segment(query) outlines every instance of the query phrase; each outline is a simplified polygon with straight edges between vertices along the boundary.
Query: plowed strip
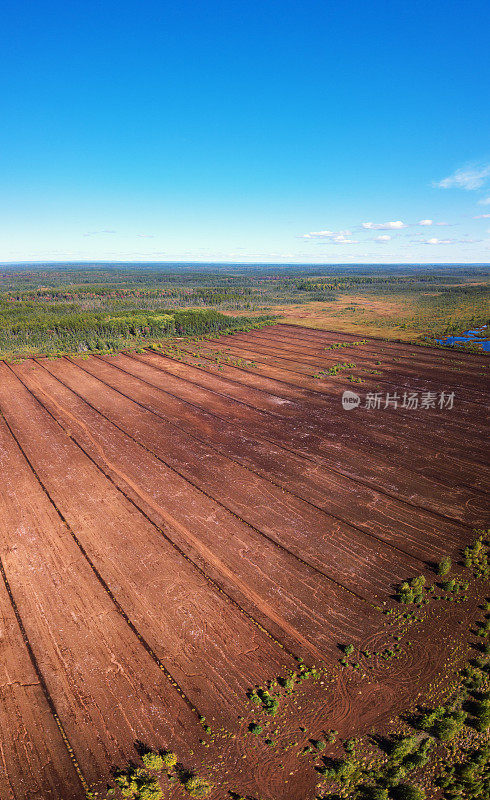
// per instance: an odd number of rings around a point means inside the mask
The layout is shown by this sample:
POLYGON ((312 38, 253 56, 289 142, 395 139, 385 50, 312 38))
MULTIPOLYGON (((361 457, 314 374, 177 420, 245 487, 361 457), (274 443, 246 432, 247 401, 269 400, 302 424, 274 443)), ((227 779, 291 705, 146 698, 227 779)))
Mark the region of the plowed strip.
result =
POLYGON ((246 691, 254 681, 274 677, 280 670, 286 656, 277 646, 206 581, 129 501, 110 483, 65 434, 59 426, 13 377, 5 375, 0 392, 15 392, 19 402, 9 404, 8 419, 44 485, 97 570, 124 611, 185 693, 206 717, 229 722, 237 716, 237 704, 244 701, 246 691), (105 536, 100 536, 100 508, 105 514, 105 536), (208 692, 204 695, 202 682, 204 674, 208 692))
MULTIPOLYGON (((331 392, 337 395, 342 393, 346 388, 356 388, 348 379, 349 372, 359 373, 363 381, 363 392, 371 392, 378 391, 392 395, 396 392, 401 399, 404 391, 410 392, 430 390, 436 393, 454 391, 458 398, 459 418, 465 420, 469 436, 476 436, 476 442, 478 446, 478 435, 472 422, 478 405, 484 398, 484 394, 479 391, 466 392, 457 384, 452 383, 447 375, 436 382, 432 382, 432 375, 419 377, 419 373, 414 372, 414 376, 398 375, 393 366, 389 372, 393 379, 385 383, 380 375, 371 376, 359 357, 354 361, 355 354, 337 354, 334 358, 304 356, 300 351, 289 353, 279 348, 271 348, 238 335, 230 338, 224 343, 232 348, 231 352, 253 359, 267 365, 278 365, 296 378, 303 377, 305 381, 315 380, 315 374, 338 363, 355 363, 356 367, 349 368, 344 376, 341 372, 335 376, 324 375, 321 379, 324 392, 331 392)), ((418 422, 420 428, 424 430, 431 440, 437 441, 440 437, 438 430, 433 427, 433 421, 441 419, 438 407, 420 410, 418 422)), ((397 424, 400 430, 410 427, 411 421, 410 412, 402 408, 401 401, 397 411, 397 424)), ((445 420, 445 428, 458 430, 457 422, 449 416, 445 420)), ((394 414, 390 406, 386 416, 394 414)), ((218 344, 217 339, 208 341, 218 344)))
MULTIPOLYGON (((131 411, 131 400, 120 400, 117 407, 123 411, 127 407, 126 420, 121 427, 133 424, 136 415, 151 432, 151 438, 147 433, 144 440, 141 424, 138 429, 138 441, 144 441, 152 451, 177 465, 185 462, 185 454, 193 447, 195 459, 189 467, 186 463, 186 472, 194 482, 275 542, 295 554, 298 559, 318 569, 322 574, 369 600, 386 595, 387 587, 400 579, 407 569, 412 572, 419 570, 421 565, 406 555, 401 566, 393 558, 391 549, 381 542, 376 542, 376 554, 373 559, 373 543, 369 536, 333 518, 327 517, 315 508, 294 496, 288 496, 274 485, 212 451, 197 440, 191 442, 173 425, 160 417, 156 421, 153 414, 140 406, 131 411), (199 469, 199 461, 208 461, 206 470, 199 469), (221 474, 229 475, 229 482, 223 485, 221 474), (257 502, 251 507, 247 499, 253 495, 257 502), (164 441, 166 446, 163 452, 159 443, 164 441)), ((121 377, 125 384, 118 389, 124 389, 140 402, 149 402, 150 393, 147 388, 134 385, 125 375, 121 377)), ((85 367, 99 375, 114 368, 94 360, 85 363, 85 367)), ((66 376, 67 367, 55 365, 52 369, 58 375, 60 368, 66 376)), ((98 389, 98 402, 108 392, 98 389)), ((117 383, 117 372, 111 384, 117 383)), ((84 393, 89 384, 84 380, 84 393)))
MULTIPOLYGON (((118 360, 103 363, 98 359, 88 359, 81 368, 89 374, 95 376, 125 396, 140 402, 143 406, 164 417, 171 426, 176 422, 193 437, 194 441, 204 442, 213 447, 224 437, 225 426, 216 420, 216 415, 198 408, 167 393, 163 394, 151 386, 148 382, 142 383, 140 379, 132 378, 126 370, 122 372, 117 366, 118 360)), ((351 460, 359 466, 359 452, 352 460, 343 441, 336 441, 335 430, 322 438, 304 431, 305 424, 292 427, 280 426, 251 425, 234 424, 232 434, 238 445, 239 437, 263 438, 267 445, 271 441, 286 449, 309 459, 315 464, 320 464, 345 473, 344 460, 350 466, 351 460)), ((422 481, 419 475, 415 475, 397 466, 397 471, 405 481, 394 487, 389 478, 393 471, 389 461, 375 460, 376 475, 382 476, 378 490, 407 501, 413 506, 420 506, 431 511, 441 512, 441 507, 433 501, 434 494, 449 502, 454 498, 454 493, 430 478, 422 481)), ((469 490, 461 491, 460 514, 466 509, 466 505, 473 502, 473 493, 469 490)), ((470 477, 476 480, 479 473, 476 468, 471 471, 470 477)), ((480 479, 483 483, 487 477, 483 474, 480 479)), ((442 514, 447 510, 442 507, 442 514)))
MULTIPOLYGON (((233 517, 228 515, 228 524, 201 531, 201 537, 223 562, 261 592, 265 591, 277 612, 293 622, 297 631, 303 631, 310 641, 327 653, 337 650, 338 634, 344 624, 353 632, 358 630, 356 620, 346 611, 345 604, 353 605, 360 616, 370 618, 375 625, 376 613, 370 611, 370 606, 360 601, 340 587, 319 575, 256 532, 233 517)), ((148 412, 141 411, 132 403, 132 413, 128 414, 125 406, 117 396, 113 396, 96 381, 85 376, 83 380, 83 391, 94 408, 97 401, 99 412, 105 415, 104 409, 111 412, 114 423, 119 424, 110 401, 121 409, 121 419, 133 433, 137 433, 139 442, 144 443, 148 450, 159 449, 178 464, 180 460, 173 447, 173 440, 160 437, 159 424, 148 412)), ((57 372, 61 368, 67 381, 71 378, 76 384, 80 384, 80 371, 67 363, 53 362, 49 367, 57 372)), ((206 511, 215 513, 216 509, 208 503, 202 506, 206 511)), ((205 503, 202 494, 195 489, 195 495, 201 504, 205 503)), ((209 472, 210 465, 203 463, 202 469, 209 472)), ((201 530, 197 520, 196 530, 201 530)), ((295 637, 302 639, 298 632, 295 637)))
POLYGON ((0 518, 0 543, 4 553, 4 568, 30 643, 64 728, 87 780, 95 786, 100 786, 114 764, 124 764, 135 755, 134 746, 137 739, 155 747, 167 743, 182 750, 193 740, 197 747, 198 726, 192 713, 147 653, 115 608, 107 593, 102 589, 59 516, 47 498, 4 422, 0 420, 0 466, 5 481, 0 518))
MULTIPOLYGON (((453 523, 447 522, 420 509, 415 519, 412 508, 323 468, 294 453, 258 436, 252 437, 243 433, 241 428, 222 419, 219 429, 209 440, 205 433, 203 438, 212 444, 223 454, 244 465, 281 488, 288 490, 301 499, 305 499, 334 518, 338 522, 343 522, 394 545, 417 558, 432 559, 448 546, 457 547, 468 538, 468 531, 453 523)), ((131 360, 121 357, 108 362, 112 365, 131 370, 131 374, 162 388, 167 386, 167 372, 162 370, 156 371, 151 364, 137 362, 133 370, 131 360)), ((180 418, 186 430, 195 431, 197 427, 188 424, 185 416, 180 418)), ((166 405, 154 406, 161 413, 166 413, 166 405)), ((178 412, 172 404, 172 413, 175 418, 178 412)), ((216 408, 212 407, 212 414, 216 413, 216 408)), ((178 387, 171 387, 178 392, 178 387)))
MULTIPOLYGON (((273 395, 275 402, 274 412, 267 408, 270 417, 258 416, 252 404, 243 402, 232 403, 234 388, 232 382, 154 354, 145 356, 133 355, 129 358, 121 356, 109 362, 172 394, 207 410, 225 420, 232 420, 235 431, 238 424, 253 429, 255 438, 257 429, 263 438, 284 444, 286 439, 284 432, 288 431, 287 442, 293 440, 298 427, 312 441, 310 449, 315 450, 316 437, 341 439, 343 445, 351 446, 354 440, 360 449, 366 449, 365 426, 366 416, 360 422, 357 416, 346 418, 341 430, 332 424, 333 415, 339 410, 340 398, 331 398, 324 395, 324 403, 317 408, 309 402, 294 403, 273 395), (171 384, 166 380, 169 372, 173 375, 176 366, 186 370, 187 377, 171 384), (208 399, 199 400, 199 390, 205 384, 208 391, 208 399), (160 376, 153 370, 145 370, 140 364, 155 368, 164 374, 160 376), (191 402, 193 385, 197 391, 191 402), (217 402, 212 402, 217 394, 217 402)), ((384 427, 370 416, 370 452, 374 448, 386 457, 396 456, 399 465, 406 449, 410 447, 410 463, 413 469, 427 471, 427 439, 422 445, 420 433, 414 437, 413 426, 402 431, 397 424, 397 440, 386 435, 386 421, 384 427)), ((451 470, 446 465, 446 460, 427 473, 440 480, 441 476, 452 485, 456 477, 471 484, 479 480, 479 463, 460 456, 461 448, 447 446, 444 451, 451 454, 451 470)), ((480 420, 479 437, 482 438, 482 421, 480 420)), ((433 445, 437 459, 439 448, 433 445)), ((304 436, 298 447, 304 446, 304 436)), ((398 417, 393 417, 393 424, 397 423, 398 417)), ((246 392, 246 386, 238 389, 246 392)))
POLYGON ((399 356, 390 348, 376 348, 372 343, 356 345, 348 348, 328 349, 328 344, 321 340, 307 339, 295 339, 268 329, 249 335, 238 335, 227 342, 234 341, 237 345, 241 342, 260 348, 262 352, 274 353, 294 359, 297 364, 327 365, 335 363, 339 360, 350 360, 355 356, 360 360, 359 369, 375 368, 381 373, 375 380, 386 381, 390 384, 397 383, 405 378, 410 378, 412 385, 417 388, 413 382, 421 379, 421 371, 425 388, 431 388, 434 382, 449 382, 458 389, 458 393, 472 406, 480 400, 483 393, 481 382, 482 372, 486 371, 486 362, 482 362, 480 369, 465 369, 464 378, 460 369, 456 364, 451 365, 446 362, 433 363, 426 365, 423 360, 403 358, 399 356))
MULTIPOLYGON (((0 646, 1 650, 0 669, 0 795, 3 800, 64 800, 68 794, 75 800, 84 800, 86 795, 47 700, 40 679, 30 658, 2 575, 0 579, 0 646)), ((3 508, 3 499, 0 504, 3 508)))
POLYGON ((316 329, 282 323, 268 327, 268 331, 303 341, 321 341, 327 344, 340 341, 354 341, 365 338, 373 349, 392 352, 398 357, 414 361, 432 367, 445 363, 452 367, 464 364, 465 372, 478 374, 482 367, 486 362, 486 356, 482 354, 455 351, 427 346, 386 340, 364 334, 354 334, 316 329))
MULTIPOLYGON (((328 407, 325 411, 325 432, 331 437, 330 446, 319 454, 310 453, 310 457, 320 459, 327 465, 347 475, 388 493, 396 492, 398 497, 446 516, 463 519, 468 506, 464 496, 458 499, 452 490, 445 488, 444 483, 451 487, 461 484, 462 476, 458 475, 456 462, 454 473, 448 468, 445 452, 447 447, 442 445, 431 452, 431 458, 412 458, 413 469, 408 469, 408 451, 414 443, 419 419, 415 414, 409 439, 405 442, 398 437, 396 418, 385 411, 372 412, 360 411, 359 422, 352 424, 343 415, 342 426, 338 426, 338 414, 340 407, 340 391, 337 399, 324 396, 328 407), (390 466, 382 459, 383 449, 388 448, 397 460, 390 466), (387 478, 395 470, 401 481, 396 489, 387 478), (342 459, 332 458, 332 453, 342 450, 342 459), (394 431, 389 436, 387 422, 388 415, 394 431), (362 455, 363 470, 359 471, 360 451, 362 455), (361 443, 353 449, 352 443, 356 439, 361 443), (369 427, 369 439, 366 439, 365 427, 369 427), (379 422, 374 421, 376 415, 383 417, 379 422), (378 426, 381 431, 379 437, 375 430, 378 426), (399 446, 400 440, 404 447, 399 446)), ((484 510, 485 504, 480 497, 471 497, 471 488, 478 487, 479 491, 484 491, 488 482, 485 473, 480 470, 480 465, 476 463, 472 473, 465 478, 470 489, 470 502, 477 516, 484 510)), ((288 381, 284 379, 291 376, 272 366, 264 367, 265 372, 284 385, 289 395, 288 381)), ((295 386, 305 389, 303 385, 292 380, 293 391, 295 386)), ((321 406, 321 400, 316 399, 314 404, 321 406)), ((323 397, 318 391, 316 397, 323 397)))

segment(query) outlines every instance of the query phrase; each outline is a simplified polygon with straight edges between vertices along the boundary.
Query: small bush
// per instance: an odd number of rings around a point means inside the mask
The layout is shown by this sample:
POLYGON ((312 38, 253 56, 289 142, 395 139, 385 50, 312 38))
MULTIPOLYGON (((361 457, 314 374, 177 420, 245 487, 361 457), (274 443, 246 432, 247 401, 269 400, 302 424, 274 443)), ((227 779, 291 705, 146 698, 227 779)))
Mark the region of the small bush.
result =
POLYGON ((206 797, 209 795, 213 788, 213 784, 209 781, 203 778, 197 776, 193 776, 185 782, 184 786, 188 793, 193 797, 199 798, 206 797))
POLYGON ((409 604, 413 603, 413 591, 408 582, 403 582, 399 588, 397 594, 397 598, 400 602, 405 604, 409 604))
POLYGON ((439 706, 430 712, 421 716, 418 722, 418 727, 443 741, 451 740, 462 728, 467 716, 466 712, 460 711, 452 711, 443 706, 439 706))
POLYGON ((138 769, 130 769, 132 770, 119 774, 115 779, 115 783, 119 788, 123 797, 130 798, 134 798, 138 800, 162 800, 163 796, 162 790, 157 780, 147 775, 144 770, 138 769))
POLYGON ((490 726, 490 698, 486 697, 480 701, 476 701, 473 705, 473 714, 475 718, 474 727, 480 732, 487 730, 490 726))
POLYGON ((263 690, 259 692, 259 696, 263 706, 265 712, 270 715, 274 715, 277 713, 279 706, 279 700, 271 695, 267 690, 263 690))
POLYGON ((406 768, 402 765, 396 764, 385 769, 384 780, 386 784, 391 787, 398 785, 402 779, 406 776, 406 768))
POLYGON ((488 578, 490 574, 490 565, 488 559, 488 543, 485 537, 485 531, 479 531, 479 536, 472 545, 465 548, 463 552, 463 559, 466 567, 472 569, 475 576, 482 578, 488 578))
POLYGON ((168 769, 172 769, 176 765, 177 761, 177 757, 175 753, 169 751, 162 754, 162 759, 164 766, 168 769))
POLYGON ((324 766, 321 771, 327 778, 340 780, 348 778, 352 775, 355 770, 355 764, 348 760, 338 760, 331 762, 331 766, 324 766))
POLYGON ((158 771, 162 769, 164 765, 163 757, 157 753, 152 752, 148 752, 142 756, 142 760, 145 767, 150 770, 158 771))
POLYGON ((437 568, 437 574, 442 576, 447 574, 450 570, 452 565, 451 559, 449 557, 445 557, 438 563, 437 568))
POLYGON ((413 578, 409 582, 405 581, 399 587, 396 595, 399 602, 406 604, 418 603, 423 600, 424 588, 426 581, 425 576, 421 575, 413 578))
POLYGON ((454 712, 452 715, 446 716, 436 721, 433 727, 433 732, 436 737, 443 741, 447 741, 453 739, 456 734, 460 731, 464 723, 466 716, 465 712, 454 712))
POLYGON ((141 788, 138 795, 139 800, 163 800, 163 792, 161 788, 154 779, 151 783, 149 783, 141 788))
POLYGON ((417 736, 408 736, 400 739, 393 744, 389 754, 392 761, 399 762, 403 760, 406 755, 413 752, 417 744, 417 736))

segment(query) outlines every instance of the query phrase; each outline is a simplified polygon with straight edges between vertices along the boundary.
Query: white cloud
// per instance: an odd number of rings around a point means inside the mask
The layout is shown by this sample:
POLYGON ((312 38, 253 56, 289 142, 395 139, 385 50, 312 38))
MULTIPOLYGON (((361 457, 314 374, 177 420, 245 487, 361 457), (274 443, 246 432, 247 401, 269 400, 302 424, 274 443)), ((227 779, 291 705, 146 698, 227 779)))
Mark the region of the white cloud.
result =
POLYGON ((433 220, 429 219, 423 219, 425 220, 420 220, 418 223, 419 226, 430 226, 433 224, 433 220))
POLYGON ((375 240, 376 241, 381 243, 390 241, 392 237, 389 235, 385 234, 383 235, 377 236, 375 240))
POLYGON ((490 165, 485 165, 478 167, 468 167, 459 169, 449 176, 440 181, 432 184, 439 188, 461 188, 467 190, 474 190, 480 188, 486 181, 490 174, 490 165))
POLYGON ((304 234, 303 238, 307 239, 318 238, 327 238, 332 236, 335 234, 331 231, 326 230, 324 231, 315 231, 305 234, 304 234))
POLYGON ((474 216, 474 219, 485 219, 490 218, 490 213, 485 213, 480 215, 474 216))
POLYGON ((370 230, 394 230, 401 229, 407 227, 402 221, 390 221, 392 222, 380 223, 366 222, 362 223, 362 228, 370 230))
POLYGON ((332 237, 331 241, 338 243, 348 243, 350 244, 357 243, 357 240, 348 239, 343 233, 340 233, 332 237))
POLYGON ((483 240, 466 238, 458 239, 439 239, 435 237, 426 240, 417 242, 421 244, 434 245, 457 244, 462 244, 462 245, 478 243, 483 240))
POLYGON ((480 205, 490 205, 490 197, 488 197, 478 201, 480 205))
POLYGON ((336 232, 328 230, 324 230, 322 231, 315 231, 307 233, 302 237, 307 239, 330 238, 334 239, 339 236, 348 236, 352 235, 350 230, 343 230, 336 232))

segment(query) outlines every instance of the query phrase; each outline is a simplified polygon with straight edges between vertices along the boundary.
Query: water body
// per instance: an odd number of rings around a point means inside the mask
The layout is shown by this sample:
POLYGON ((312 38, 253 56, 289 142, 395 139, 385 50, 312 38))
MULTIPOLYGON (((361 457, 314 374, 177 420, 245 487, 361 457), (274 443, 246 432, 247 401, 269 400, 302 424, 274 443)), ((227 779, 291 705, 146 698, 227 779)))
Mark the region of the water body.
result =
POLYGON ((436 341, 441 344, 450 345, 456 344, 454 345, 469 343, 474 344, 479 346, 479 348, 485 351, 490 351, 490 340, 487 334, 487 326, 485 325, 479 329, 473 330, 469 330, 457 336, 449 336, 436 341))

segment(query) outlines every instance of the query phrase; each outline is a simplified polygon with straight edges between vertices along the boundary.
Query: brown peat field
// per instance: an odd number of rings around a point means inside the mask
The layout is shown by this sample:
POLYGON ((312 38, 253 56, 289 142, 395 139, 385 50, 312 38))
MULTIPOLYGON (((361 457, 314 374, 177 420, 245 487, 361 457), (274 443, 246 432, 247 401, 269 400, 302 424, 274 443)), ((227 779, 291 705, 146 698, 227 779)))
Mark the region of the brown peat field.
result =
POLYGON ((402 581, 424 575, 428 585, 437 583, 434 565, 448 555, 454 562, 453 576, 462 578, 461 552, 485 526, 488 489, 486 408, 487 364, 485 356, 278 324, 248 333, 164 344, 159 348, 102 356, 27 359, 17 363, 0 362, 0 531, 2 579, 0 583, 0 800, 78 800, 121 796, 107 793, 117 770, 139 765, 146 749, 176 753, 177 767, 159 775, 164 798, 260 798, 266 800, 312 800, 326 792, 320 769, 326 758, 339 756, 339 740, 381 730, 417 702, 443 694, 467 655, 468 624, 475 618, 483 589, 473 581, 457 603, 444 594, 414 607, 401 605, 395 595, 402 581), (346 389, 360 395, 359 406, 344 411, 341 397, 346 389), (193 795, 187 779, 193 774, 210 783, 193 795), (342 650, 350 644, 354 655, 347 660, 342 650), (320 756, 313 743, 326 740, 320 756))

